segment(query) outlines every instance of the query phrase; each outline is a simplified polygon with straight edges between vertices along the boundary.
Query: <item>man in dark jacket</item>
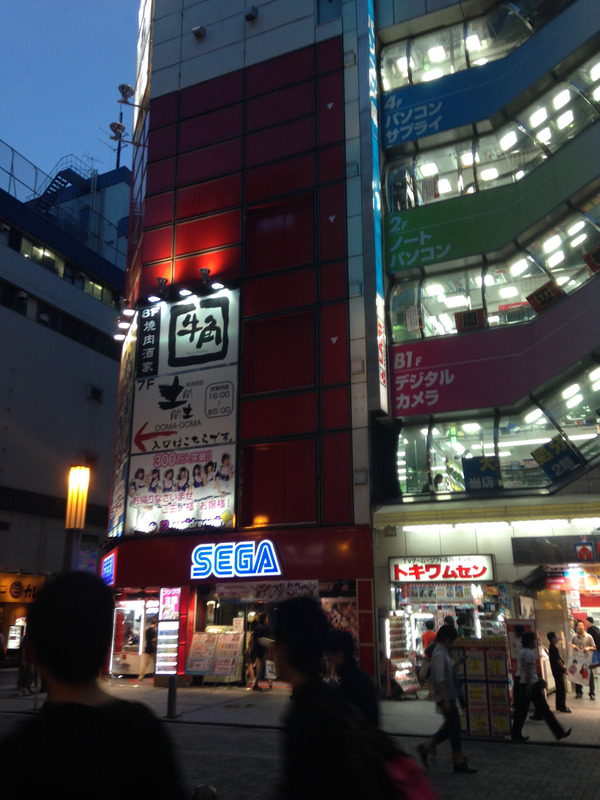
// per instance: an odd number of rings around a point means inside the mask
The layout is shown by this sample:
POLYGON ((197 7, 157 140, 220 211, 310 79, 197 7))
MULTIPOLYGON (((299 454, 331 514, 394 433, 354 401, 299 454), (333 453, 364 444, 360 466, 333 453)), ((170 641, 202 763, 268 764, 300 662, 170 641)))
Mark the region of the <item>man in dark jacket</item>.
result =
POLYGON ((360 668, 355 658, 355 644, 351 633, 347 631, 331 630, 326 647, 326 658, 335 671, 340 680, 339 688, 342 696, 360 710, 376 726, 379 722, 379 711, 378 700, 374 682, 369 675, 360 668))

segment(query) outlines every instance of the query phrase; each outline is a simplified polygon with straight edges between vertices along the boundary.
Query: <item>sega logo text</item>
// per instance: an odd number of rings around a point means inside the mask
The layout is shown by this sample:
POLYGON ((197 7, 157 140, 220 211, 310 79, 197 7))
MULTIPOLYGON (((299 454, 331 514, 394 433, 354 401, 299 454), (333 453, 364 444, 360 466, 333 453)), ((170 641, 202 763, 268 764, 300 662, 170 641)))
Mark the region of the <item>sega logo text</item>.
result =
POLYGON ((274 545, 270 540, 262 540, 258 545, 254 542, 204 543, 196 546, 192 553, 191 579, 203 579, 212 574, 216 577, 221 578, 267 576, 277 576, 282 575, 274 545))

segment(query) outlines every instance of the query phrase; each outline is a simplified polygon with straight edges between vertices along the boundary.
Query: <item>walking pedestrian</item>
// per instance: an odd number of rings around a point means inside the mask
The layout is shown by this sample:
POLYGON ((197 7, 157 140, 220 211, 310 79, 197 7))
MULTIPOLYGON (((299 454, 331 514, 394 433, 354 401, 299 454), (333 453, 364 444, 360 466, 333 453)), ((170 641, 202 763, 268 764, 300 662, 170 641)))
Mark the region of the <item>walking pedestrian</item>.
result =
MULTIPOLYGON (((577 620, 576 625, 575 633, 571 638, 571 648, 582 653, 596 651, 596 646, 593 638, 585 629, 585 623, 581 620, 577 620)), ((589 694, 590 700, 595 700, 595 688, 593 670, 590 670, 589 677, 589 694)), ((576 699, 582 699, 583 695, 583 685, 579 683, 575 683, 576 695, 576 699)))
POLYGON ((537 714, 541 715, 557 739, 563 739, 569 736, 572 729, 565 731, 550 709, 543 692, 546 685, 537 673, 536 664, 536 656, 534 650, 536 643, 536 634, 532 631, 526 631, 521 638, 522 648, 519 656, 520 676, 519 694, 517 699, 511 733, 511 737, 514 742, 524 742, 530 738, 522 735, 522 730, 527 714, 530 702, 533 702, 537 714))
POLYGON ((455 673, 455 666, 452 662, 449 651, 452 644, 458 637, 458 632, 453 625, 443 624, 438 631, 436 638, 436 646, 431 657, 431 670, 430 675, 433 689, 434 699, 444 718, 443 724, 433 736, 424 743, 418 746, 417 750, 424 766, 428 767, 429 757, 433 755, 438 744, 450 738, 454 768, 454 772, 472 774, 478 771, 469 766, 465 757, 462 752, 462 745, 459 703, 461 692, 455 673))

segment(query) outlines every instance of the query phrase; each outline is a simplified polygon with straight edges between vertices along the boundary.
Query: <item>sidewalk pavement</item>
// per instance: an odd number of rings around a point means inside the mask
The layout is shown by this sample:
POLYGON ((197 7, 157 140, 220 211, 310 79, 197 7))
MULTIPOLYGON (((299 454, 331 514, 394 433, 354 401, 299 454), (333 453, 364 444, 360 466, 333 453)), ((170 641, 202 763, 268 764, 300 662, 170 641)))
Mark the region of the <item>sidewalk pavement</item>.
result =
MULTIPOLYGON (((169 690, 165 687, 155 687, 152 677, 139 684, 136 679, 106 679, 105 688, 115 697, 142 702, 149 706, 158 717, 177 723, 266 728, 281 728, 290 694, 289 686, 277 682, 271 690, 265 682, 263 692, 255 692, 239 686, 206 686, 178 687, 169 701, 169 690)), ((380 703, 381 727, 390 734, 413 738, 428 737, 441 725, 441 716, 437 714, 435 704, 427 699, 425 691, 401 701, 382 699, 380 703)), ((576 700, 574 693, 568 693, 567 702, 572 710, 571 714, 560 713, 556 715, 564 728, 572 727, 572 734, 560 745, 591 747, 600 747, 600 701, 591 701, 586 694, 581 700, 576 700)), ((0 712, 30 712, 41 706, 46 695, 18 697, 15 690, 16 673, 3 669, 0 684, 0 712)), ((529 738, 529 744, 554 744, 555 740, 548 726, 542 721, 527 720, 523 732, 529 738)), ((465 741, 496 742, 500 741, 509 742, 509 738, 485 737, 471 737, 464 735, 465 741)), ((550 696, 550 708, 554 707, 554 697, 550 696)))

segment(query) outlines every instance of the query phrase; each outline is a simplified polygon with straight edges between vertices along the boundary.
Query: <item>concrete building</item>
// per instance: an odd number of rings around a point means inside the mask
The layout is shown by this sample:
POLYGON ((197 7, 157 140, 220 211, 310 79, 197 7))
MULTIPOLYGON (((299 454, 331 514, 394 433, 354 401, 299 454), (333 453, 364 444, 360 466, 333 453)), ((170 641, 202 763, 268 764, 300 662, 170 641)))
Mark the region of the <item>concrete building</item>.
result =
POLYGON ((0 142, 3 168, 0 173, 0 313, 3 345, 0 360, 2 408, 0 441, 0 605, 4 634, 16 618, 23 616, 23 602, 31 598, 48 573, 61 571, 65 546, 65 514, 69 467, 77 464, 91 467, 88 513, 83 540, 85 563, 94 565, 107 528, 120 348, 113 338, 124 289, 125 238, 122 218, 128 215, 130 172, 126 167, 100 176, 73 158, 61 162, 54 177, 44 175, 4 142, 0 142))
POLYGON ((145 617, 159 613, 159 589, 179 586, 181 648, 175 669, 182 674, 193 637, 212 623, 225 625, 300 589, 319 595, 333 619, 343 611, 358 640, 362 665, 376 674, 381 649, 389 648, 389 621, 407 613, 403 651, 417 650, 421 617, 465 613, 473 633, 498 631, 503 613, 520 613, 518 594, 534 595, 523 583, 537 565, 563 565, 576 558, 575 542, 595 542, 600 518, 595 467, 598 456, 598 332, 594 320, 598 234, 598 39, 589 0, 500 4, 491 1, 374 3, 370 0, 142 3, 135 102, 137 107, 127 300, 138 309, 124 351, 119 434, 110 529, 116 546, 104 562, 107 580, 121 590, 120 628, 138 630, 129 652, 120 637, 112 668, 134 673, 145 617))

